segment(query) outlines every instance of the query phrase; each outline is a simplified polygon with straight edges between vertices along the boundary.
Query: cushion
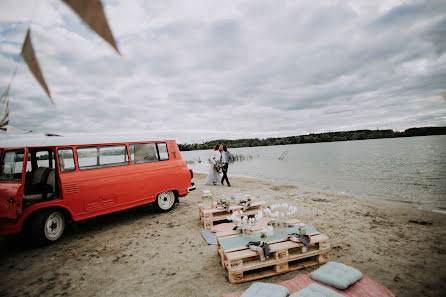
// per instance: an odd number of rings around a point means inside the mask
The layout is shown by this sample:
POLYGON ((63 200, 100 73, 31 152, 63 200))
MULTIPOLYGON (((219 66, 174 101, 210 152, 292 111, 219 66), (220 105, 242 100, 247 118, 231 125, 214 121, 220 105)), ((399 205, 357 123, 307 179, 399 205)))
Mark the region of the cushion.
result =
POLYGON ((285 297, 289 294, 289 290, 285 287, 280 285, 259 282, 255 282, 240 296, 243 297, 285 297))
POLYGON ((217 225, 216 225, 211 228, 211 231, 215 233, 221 232, 225 232, 233 230, 233 229, 236 225, 233 223, 222 223, 217 225))
POLYGON ((330 289, 314 283, 313 283, 302 289, 289 296, 292 297, 344 297, 344 296, 330 289))
POLYGON ((330 261, 325 264, 310 274, 311 278, 327 285, 332 286, 338 289, 345 289, 349 286, 353 284, 362 278, 362 273, 358 270, 352 267, 350 267, 341 263, 330 261))
POLYGON ((200 231, 203 237, 208 245, 215 245, 217 244, 216 240, 216 236, 215 233, 214 233, 209 230, 202 230, 204 231, 200 231))

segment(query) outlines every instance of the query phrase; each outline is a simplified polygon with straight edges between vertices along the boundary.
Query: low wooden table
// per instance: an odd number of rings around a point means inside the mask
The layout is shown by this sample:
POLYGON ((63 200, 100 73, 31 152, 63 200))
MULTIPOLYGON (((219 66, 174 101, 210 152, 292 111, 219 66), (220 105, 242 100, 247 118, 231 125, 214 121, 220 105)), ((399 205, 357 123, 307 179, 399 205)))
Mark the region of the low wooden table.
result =
MULTIPOLYGON (((203 208, 202 204, 199 204, 199 216, 201 221, 206 229, 210 229, 214 226, 214 222, 226 220, 226 217, 230 216, 235 211, 239 211, 243 209, 243 206, 239 205, 230 205, 229 212, 226 210, 217 208, 217 204, 215 202, 212 208, 207 209, 203 208)), ((263 210, 266 206, 266 202, 258 199, 252 202, 250 208, 243 212, 243 216, 254 216, 259 210, 263 210)))
MULTIPOLYGON (((310 237, 310 245, 307 251, 303 252, 303 244, 294 242, 285 238, 288 236, 274 236, 270 237, 266 240, 271 248, 271 252, 268 259, 261 261, 258 252, 250 250, 246 245, 232 246, 227 242, 234 242, 234 236, 236 241, 242 242, 240 235, 234 234, 236 232, 223 232, 217 233, 217 251, 220 257, 222 266, 227 270, 230 283, 235 284, 254 280, 279 274, 303 268, 328 262, 330 249, 329 239, 327 236, 316 231, 308 234, 310 237)), ((292 233, 298 228, 292 227, 287 229, 288 233, 292 233)), ((258 235, 254 235, 250 240, 257 240, 258 235)), ((297 219, 293 223, 300 223, 297 219)), ((249 240, 245 237, 246 244, 249 240)))

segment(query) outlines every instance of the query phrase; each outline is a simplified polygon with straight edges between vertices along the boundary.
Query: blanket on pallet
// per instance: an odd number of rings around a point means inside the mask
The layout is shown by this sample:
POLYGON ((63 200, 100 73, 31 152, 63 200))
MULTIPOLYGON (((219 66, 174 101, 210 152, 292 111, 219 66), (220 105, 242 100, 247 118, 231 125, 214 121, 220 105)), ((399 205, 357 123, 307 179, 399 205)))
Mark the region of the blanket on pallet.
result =
MULTIPOLYGON (((339 290, 335 288, 325 285, 310 278, 310 274, 306 274, 298 276, 286 281, 277 283, 289 289, 290 294, 294 293, 308 286, 309 284, 314 283, 324 286, 344 296, 355 297, 374 297, 378 296, 383 297, 395 297, 395 295, 387 288, 370 278, 363 274, 363 278, 345 290, 339 290)), ((224 297, 240 297, 244 292, 237 292, 235 293, 229 293, 221 295, 224 297)))

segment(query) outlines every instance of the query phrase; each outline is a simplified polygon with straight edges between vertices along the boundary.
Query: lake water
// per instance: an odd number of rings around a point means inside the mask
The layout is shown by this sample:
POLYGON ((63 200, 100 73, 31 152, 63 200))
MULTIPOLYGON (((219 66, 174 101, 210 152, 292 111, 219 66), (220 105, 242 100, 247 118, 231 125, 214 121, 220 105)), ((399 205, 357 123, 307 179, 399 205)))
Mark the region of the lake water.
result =
MULTIPOLYGON (((340 194, 345 194, 363 198, 396 201, 409 204, 415 207, 430 210, 446 210, 446 135, 338 142, 259 147, 229 149, 233 155, 243 155, 246 159, 230 164, 228 176, 239 176, 252 177, 274 181, 279 183, 310 187, 340 194), (285 152, 287 152, 283 160, 278 159, 285 152)), ((208 174, 210 167, 208 160, 212 150, 181 152, 183 159, 189 162, 188 166, 195 171, 208 174), (198 157, 202 162, 197 162, 198 157)))

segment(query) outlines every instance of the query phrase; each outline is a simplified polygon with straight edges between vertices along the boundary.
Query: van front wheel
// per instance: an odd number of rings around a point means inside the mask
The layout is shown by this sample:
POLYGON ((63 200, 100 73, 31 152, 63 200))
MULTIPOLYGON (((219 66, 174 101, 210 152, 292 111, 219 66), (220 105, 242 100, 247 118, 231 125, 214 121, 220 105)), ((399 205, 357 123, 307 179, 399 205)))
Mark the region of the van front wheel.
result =
POLYGON ((156 205, 158 209, 164 212, 168 211, 172 209, 175 203, 176 198, 174 193, 171 191, 168 191, 158 194, 157 198, 156 205))
POLYGON ((44 210, 35 216, 31 227, 32 235, 34 243, 41 245, 47 244, 55 241, 59 239, 62 235, 64 231, 65 227, 65 217, 60 211, 56 210, 44 210))

